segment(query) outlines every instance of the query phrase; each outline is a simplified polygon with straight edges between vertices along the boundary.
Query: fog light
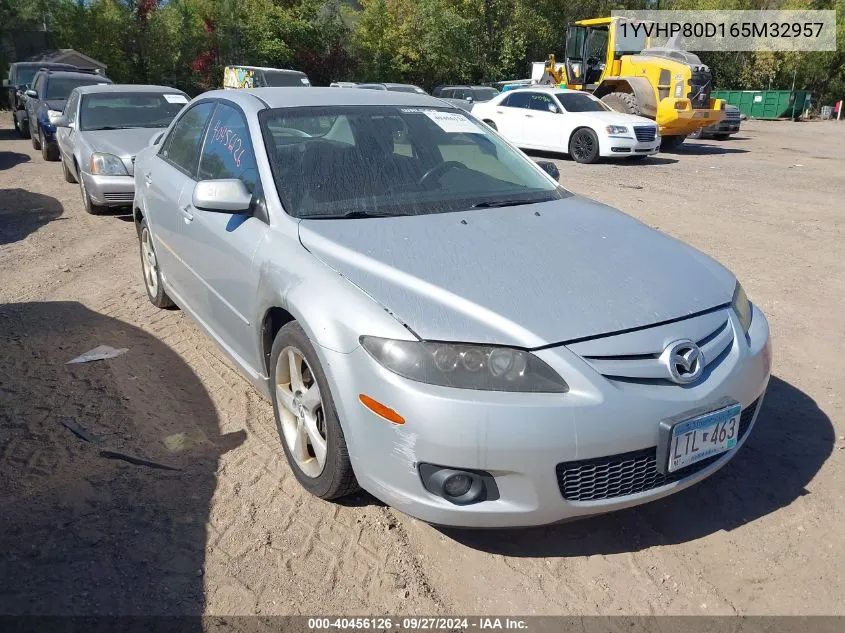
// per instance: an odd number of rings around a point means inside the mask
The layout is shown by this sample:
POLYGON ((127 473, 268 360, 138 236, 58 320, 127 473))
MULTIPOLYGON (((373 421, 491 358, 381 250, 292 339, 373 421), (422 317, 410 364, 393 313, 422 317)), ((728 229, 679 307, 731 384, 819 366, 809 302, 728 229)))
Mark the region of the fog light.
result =
POLYGON ((462 496, 468 492, 472 486, 473 480, 469 475, 463 474, 455 474, 448 477, 443 484, 443 490, 449 497, 458 497, 462 496))

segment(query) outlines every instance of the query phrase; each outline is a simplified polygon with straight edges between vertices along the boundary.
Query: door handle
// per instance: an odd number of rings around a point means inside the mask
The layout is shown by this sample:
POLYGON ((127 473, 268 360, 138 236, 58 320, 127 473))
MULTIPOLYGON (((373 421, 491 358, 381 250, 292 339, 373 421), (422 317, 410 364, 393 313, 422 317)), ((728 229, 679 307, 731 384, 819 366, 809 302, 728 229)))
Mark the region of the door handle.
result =
POLYGON ((191 212, 191 205, 186 205, 181 207, 180 206, 180 211, 183 216, 184 221, 187 225, 195 218, 191 212))

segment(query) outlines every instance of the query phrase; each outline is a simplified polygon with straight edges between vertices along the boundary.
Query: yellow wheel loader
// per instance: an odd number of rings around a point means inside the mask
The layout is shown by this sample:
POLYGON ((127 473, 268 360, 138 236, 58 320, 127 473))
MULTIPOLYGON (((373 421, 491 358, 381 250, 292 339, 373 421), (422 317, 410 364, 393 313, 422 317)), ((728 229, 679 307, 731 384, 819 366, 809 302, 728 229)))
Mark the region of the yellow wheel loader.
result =
POLYGON ((664 47, 652 47, 644 28, 633 29, 633 22, 617 17, 578 20, 570 25, 567 36, 564 63, 557 63, 553 54, 548 57, 540 83, 591 92, 615 110, 647 117, 657 121, 665 150, 680 146, 688 134, 723 120, 725 103, 718 99, 711 99, 712 77, 710 70, 695 54, 676 49, 672 40, 664 47))

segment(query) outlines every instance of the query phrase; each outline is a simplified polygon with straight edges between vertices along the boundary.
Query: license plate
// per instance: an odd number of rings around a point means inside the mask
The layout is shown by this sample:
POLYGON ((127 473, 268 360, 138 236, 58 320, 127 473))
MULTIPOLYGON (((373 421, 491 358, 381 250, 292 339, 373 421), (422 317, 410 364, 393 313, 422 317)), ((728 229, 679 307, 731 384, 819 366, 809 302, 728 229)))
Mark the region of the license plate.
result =
POLYGON ((738 441, 741 406, 738 402, 727 406, 673 423, 668 438, 666 471, 673 472, 705 459, 725 452, 735 447, 738 441))

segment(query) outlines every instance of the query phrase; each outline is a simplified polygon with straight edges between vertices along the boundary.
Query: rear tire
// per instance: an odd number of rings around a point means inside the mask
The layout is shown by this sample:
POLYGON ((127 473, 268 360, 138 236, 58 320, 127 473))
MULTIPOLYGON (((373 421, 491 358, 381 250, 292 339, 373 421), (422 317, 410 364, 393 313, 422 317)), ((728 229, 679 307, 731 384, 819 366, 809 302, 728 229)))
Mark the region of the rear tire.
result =
POLYGON ((661 150, 666 151, 673 151, 679 149, 682 145, 687 136, 683 135, 681 136, 663 136, 661 143, 661 150))
POLYGON ((299 324, 294 321, 283 326, 274 340, 270 360, 271 396, 277 427, 286 457, 295 477, 308 492, 320 498, 330 500, 351 494, 359 489, 348 454, 348 450, 326 377, 311 343, 299 324), (311 430, 300 430, 299 417, 279 401, 280 396, 288 402, 298 403, 303 416, 314 420, 311 425, 300 423, 311 430), (320 434, 318 440, 325 445, 324 463, 320 467, 311 433, 320 434), (300 448, 302 455, 296 457, 290 444, 301 432, 303 439, 300 448), (308 404, 306 395, 316 388, 318 404, 308 404), (292 375, 293 369, 299 374, 295 379, 292 375))
POLYGON ((28 122, 25 124, 19 123, 15 117, 16 127, 17 131, 24 140, 30 138, 30 134, 28 122))
POLYGON ((145 286, 149 300, 155 306, 163 309, 172 308, 176 305, 165 292, 153 244, 153 240, 145 219, 142 219, 138 229, 140 255, 145 286))
POLYGON ((642 116, 642 112, 639 104, 635 96, 629 93, 619 92, 612 92, 600 98, 604 103, 613 109, 618 112, 642 116))
POLYGON ((41 150, 41 145, 39 141, 38 133, 32 127, 31 121, 28 125, 32 144, 34 150, 41 150))
POLYGON ((577 163, 591 164, 595 163, 600 159, 599 150, 599 144, 597 136, 593 130, 588 128, 580 128, 574 132, 570 138, 569 147, 569 154, 577 163))

